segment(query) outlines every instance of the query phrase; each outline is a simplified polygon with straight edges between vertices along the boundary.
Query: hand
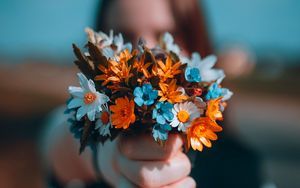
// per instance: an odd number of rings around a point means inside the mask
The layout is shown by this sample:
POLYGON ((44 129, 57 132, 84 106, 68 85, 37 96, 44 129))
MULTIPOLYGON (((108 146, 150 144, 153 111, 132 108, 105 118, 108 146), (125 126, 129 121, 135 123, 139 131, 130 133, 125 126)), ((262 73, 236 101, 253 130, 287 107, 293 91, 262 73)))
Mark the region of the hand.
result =
POLYGON ((114 187, 172 187, 196 187, 196 183, 192 178, 188 176, 191 170, 191 165, 189 159, 182 151, 182 140, 179 135, 174 134, 170 134, 169 138, 164 147, 159 146, 150 135, 146 135, 119 137, 112 142, 108 140, 103 146, 101 145, 99 150, 100 170, 105 180, 114 187))

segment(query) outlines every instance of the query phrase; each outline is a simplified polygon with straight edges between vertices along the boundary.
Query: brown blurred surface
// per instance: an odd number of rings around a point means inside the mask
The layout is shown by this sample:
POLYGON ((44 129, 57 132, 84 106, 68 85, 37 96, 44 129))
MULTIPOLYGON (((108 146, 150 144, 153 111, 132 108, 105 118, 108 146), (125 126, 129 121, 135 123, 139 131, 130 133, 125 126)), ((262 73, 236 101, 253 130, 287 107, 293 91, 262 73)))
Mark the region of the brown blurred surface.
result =
POLYGON ((44 180, 44 173, 42 169, 41 160, 40 156, 38 155, 35 142, 32 140, 27 140, 21 139, 23 140, 17 140, 13 143, 3 145, 1 143, 0 167, 0 188, 37 188, 46 187, 44 180))

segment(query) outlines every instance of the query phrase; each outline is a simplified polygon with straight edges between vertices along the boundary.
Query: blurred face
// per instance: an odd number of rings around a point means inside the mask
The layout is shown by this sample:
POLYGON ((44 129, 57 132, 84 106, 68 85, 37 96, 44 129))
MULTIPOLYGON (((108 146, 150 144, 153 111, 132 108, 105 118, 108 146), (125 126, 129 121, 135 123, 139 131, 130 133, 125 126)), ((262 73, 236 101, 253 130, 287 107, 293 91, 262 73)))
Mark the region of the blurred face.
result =
POLYGON ((168 0, 116 0, 107 8, 109 8, 107 17, 108 19, 106 23, 108 28, 113 28, 123 33, 135 44, 136 44, 139 37, 142 36, 147 42, 147 47, 154 47, 157 42, 158 38, 160 34, 166 31, 171 31, 175 29, 175 21, 173 17, 170 4, 168 0))

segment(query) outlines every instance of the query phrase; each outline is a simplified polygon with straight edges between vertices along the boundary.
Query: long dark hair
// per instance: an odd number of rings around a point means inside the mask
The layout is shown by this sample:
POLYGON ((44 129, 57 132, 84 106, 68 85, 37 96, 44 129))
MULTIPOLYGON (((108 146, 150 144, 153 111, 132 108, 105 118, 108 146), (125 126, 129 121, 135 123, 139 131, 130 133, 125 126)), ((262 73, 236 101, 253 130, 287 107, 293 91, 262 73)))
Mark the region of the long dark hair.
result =
MULTIPOLYGON (((200 52, 201 56, 206 56, 212 53, 213 51, 209 37, 206 25, 202 8, 200 3, 196 0, 185 0, 183 4, 181 0, 175 0, 171 3, 171 9, 176 23, 176 27, 174 31, 169 31, 176 36, 175 39, 178 38, 182 39, 181 44, 186 50, 190 53, 195 51, 200 52), (187 8, 183 6, 188 5, 187 8)), ((101 31, 107 32, 112 28, 107 28, 107 17, 110 4, 115 0, 102 0, 99 6, 99 9, 96 20, 96 31, 102 30, 101 31)))

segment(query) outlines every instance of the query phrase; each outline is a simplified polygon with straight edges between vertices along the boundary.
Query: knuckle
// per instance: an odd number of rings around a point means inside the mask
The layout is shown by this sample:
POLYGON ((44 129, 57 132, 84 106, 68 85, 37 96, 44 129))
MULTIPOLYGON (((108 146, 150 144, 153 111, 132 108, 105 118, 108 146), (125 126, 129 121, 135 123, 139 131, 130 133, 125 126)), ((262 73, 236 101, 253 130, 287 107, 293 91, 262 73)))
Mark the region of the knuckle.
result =
POLYGON ((184 154, 183 156, 183 160, 182 161, 184 166, 185 166, 184 170, 185 168, 187 172, 186 171, 187 175, 190 174, 191 170, 191 166, 192 166, 190 161, 188 157, 184 154))
POLYGON ((195 188, 196 186, 196 181, 191 177, 189 177, 189 187, 191 188, 195 188))
POLYGON ((119 149, 122 154, 127 157, 130 157, 132 155, 133 151, 132 144, 129 144, 127 140, 126 142, 125 140, 119 143, 119 149))
POLYGON ((156 185, 156 178, 154 173, 153 173, 149 170, 145 168, 140 168, 140 169, 136 178, 137 178, 135 183, 139 186, 142 187, 155 187, 156 185))

